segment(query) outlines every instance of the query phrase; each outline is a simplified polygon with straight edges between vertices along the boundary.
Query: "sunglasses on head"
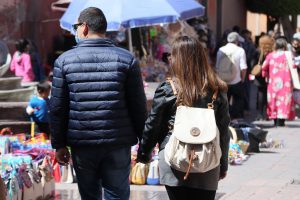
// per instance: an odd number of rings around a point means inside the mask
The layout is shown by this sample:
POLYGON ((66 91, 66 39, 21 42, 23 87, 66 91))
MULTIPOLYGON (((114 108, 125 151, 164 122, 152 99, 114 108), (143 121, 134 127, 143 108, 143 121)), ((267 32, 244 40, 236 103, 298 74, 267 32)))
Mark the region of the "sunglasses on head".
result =
POLYGON ((76 23, 78 24, 73 24, 72 27, 74 31, 77 31, 78 27, 82 25, 84 23, 76 23))

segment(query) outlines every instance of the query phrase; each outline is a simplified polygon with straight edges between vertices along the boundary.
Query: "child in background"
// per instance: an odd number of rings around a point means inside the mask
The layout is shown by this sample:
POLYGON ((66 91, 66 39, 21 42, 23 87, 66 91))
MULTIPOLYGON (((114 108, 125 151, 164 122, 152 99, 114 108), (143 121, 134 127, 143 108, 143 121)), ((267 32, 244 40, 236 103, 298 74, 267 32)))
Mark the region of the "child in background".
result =
POLYGON ((37 86, 38 96, 36 96, 32 97, 27 108, 26 109, 27 114, 31 117, 31 120, 35 122, 38 127, 39 131, 43 133, 46 133, 48 137, 50 136, 49 117, 49 108, 48 110, 49 101, 48 97, 50 93, 51 87, 49 83, 47 82, 42 82, 44 83, 39 83, 37 86))

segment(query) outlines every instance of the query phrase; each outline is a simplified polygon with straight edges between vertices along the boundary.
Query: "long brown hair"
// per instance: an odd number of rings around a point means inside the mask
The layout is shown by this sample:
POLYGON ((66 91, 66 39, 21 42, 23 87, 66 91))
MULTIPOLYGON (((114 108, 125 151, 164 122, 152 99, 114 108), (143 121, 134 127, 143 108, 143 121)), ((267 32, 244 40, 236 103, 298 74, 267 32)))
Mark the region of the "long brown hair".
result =
POLYGON ((271 52, 273 51, 274 47, 274 40, 271 36, 267 35, 264 35, 259 38, 259 48, 262 53, 263 51, 263 55, 265 56, 271 52))
POLYGON ((202 96, 205 96, 209 90, 214 91, 218 90, 221 91, 226 91, 227 87, 226 83, 221 80, 215 73, 211 66, 209 66, 206 52, 199 41, 195 38, 187 36, 180 36, 173 41, 171 56, 171 64, 177 85, 179 89, 178 94, 178 100, 185 105, 189 106, 193 106, 194 102, 202 96))

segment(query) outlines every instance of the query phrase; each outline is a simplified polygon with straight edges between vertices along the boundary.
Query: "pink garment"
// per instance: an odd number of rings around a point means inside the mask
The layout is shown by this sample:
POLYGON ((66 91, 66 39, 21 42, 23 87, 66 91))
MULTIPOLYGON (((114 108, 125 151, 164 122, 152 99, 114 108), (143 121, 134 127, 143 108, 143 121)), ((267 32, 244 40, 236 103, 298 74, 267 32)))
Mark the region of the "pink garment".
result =
POLYGON ((21 53, 17 51, 17 52, 14 53, 12 61, 10 66, 10 70, 15 73, 15 75, 23 78, 22 81, 23 82, 30 82, 34 81, 34 75, 31 63, 30 55, 27 53, 21 53))
POLYGON ((262 69, 262 76, 268 78, 267 95, 267 114, 270 119, 277 119, 275 118, 293 120, 295 117, 295 108, 293 94, 293 89, 291 76, 287 60, 284 51, 277 51, 271 53, 267 55, 266 59, 263 64, 262 69))

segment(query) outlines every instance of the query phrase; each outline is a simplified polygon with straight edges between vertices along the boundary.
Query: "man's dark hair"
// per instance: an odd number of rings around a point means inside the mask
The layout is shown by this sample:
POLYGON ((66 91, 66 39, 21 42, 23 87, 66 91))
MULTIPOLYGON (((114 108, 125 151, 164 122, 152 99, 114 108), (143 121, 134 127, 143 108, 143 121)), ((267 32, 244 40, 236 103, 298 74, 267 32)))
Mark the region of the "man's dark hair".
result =
POLYGON ((38 83, 37 88, 38 93, 42 93, 47 91, 51 89, 51 85, 46 81, 44 82, 42 82, 38 83))
POLYGON ((102 11, 98 8, 94 7, 90 7, 85 9, 80 13, 78 20, 80 23, 86 23, 89 28, 90 31, 92 32, 104 34, 106 32, 107 26, 107 22, 105 16, 102 11))
POLYGON ((300 39, 296 38, 293 38, 291 42, 294 42, 295 41, 299 43, 300 45, 300 39))

